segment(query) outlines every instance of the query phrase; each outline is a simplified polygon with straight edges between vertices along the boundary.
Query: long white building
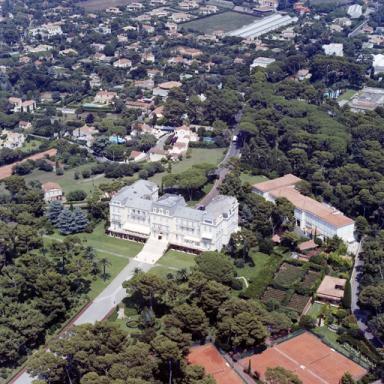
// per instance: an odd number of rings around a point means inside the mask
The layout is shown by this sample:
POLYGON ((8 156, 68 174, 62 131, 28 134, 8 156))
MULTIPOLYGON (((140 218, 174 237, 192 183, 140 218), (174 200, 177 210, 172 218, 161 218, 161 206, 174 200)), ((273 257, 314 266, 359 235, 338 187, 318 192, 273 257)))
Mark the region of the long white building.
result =
POLYGON ((288 15, 274 14, 274 15, 259 19, 254 22, 250 24, 228 33, 229 36, 233 36, 245 38, 256 38, 262 35, 278 29, 282 27, 286 26, 297 21, 297 17, 292 17, 288 15))
POLYGON ((148 239, 161 241, 174 248, 189 251, 209 251, 220 250, 224 245, 228 244, 231 234, 238 230, 238 203, 236 198, 229 196, 218 195, 202 210, 195 209, 187 206, 183 197, 179 195, 167 194, 159 197, 159 188, 154 182, 140 180, 129 186, 123 187, 110 201, 110 222, 109 233, 113 236, 128 239, 143 241, 148 239))
POLYGON ((285 198, 291 202, 295 207, 294 212, 296 223, 305 233, 329 238, 336 235, 347 243, 352 243, 355 241, 354 234, 354 221, 333 207, 319 202, 307 196, 302 195, 294 186, 302 180, 290 173, 285 176, 253 185, 253 192, 262 196, 267 200, 273 202, 278 198, 285 198))

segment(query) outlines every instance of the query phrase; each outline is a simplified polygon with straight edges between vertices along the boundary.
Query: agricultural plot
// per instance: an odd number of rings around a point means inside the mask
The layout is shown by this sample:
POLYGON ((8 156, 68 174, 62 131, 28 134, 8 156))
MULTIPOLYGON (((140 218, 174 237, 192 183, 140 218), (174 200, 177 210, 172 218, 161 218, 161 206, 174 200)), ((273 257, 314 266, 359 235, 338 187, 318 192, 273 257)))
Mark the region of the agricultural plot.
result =
POLYGON ((261 301, 265 303, 269 302, 270 300, 274 300, 280 303, 281 303, 285 300, 287 293, 286 291, 281 290, 271 287, 267 287, 267 288, 264 292, 263 297, 262 295, 261 301))
POLYGON ((308 270, 301 284, 301 287, 309 290, 316 287, 314 286, 319 282, 321 277, 321 273, 317 271, 309 270, 308 270))
POLYGON ((310 300, 310 296, 306 296, 295 293, 291 296, 291 297, 288 303, 287 307, 291 309, 292 309, 300 314, 302 313, 310 300))
POLYGON ((280 268, 273 281, 275 285, 286 288, 290 288, 301 280, 304 274, 304 270, 299 266, 292 265, 287 263, 283 263, 280 268))
POLYGON ((181 24, 180 27, 187 30, 189 29, 203 33, 208 34, 212 33, 219 30, 226 32, 232 31, 246 25, 250 24, 258 19, 251 15, 243 14, 231 11, 227 11, 222 13, 213 15, 188 22, 181 24))

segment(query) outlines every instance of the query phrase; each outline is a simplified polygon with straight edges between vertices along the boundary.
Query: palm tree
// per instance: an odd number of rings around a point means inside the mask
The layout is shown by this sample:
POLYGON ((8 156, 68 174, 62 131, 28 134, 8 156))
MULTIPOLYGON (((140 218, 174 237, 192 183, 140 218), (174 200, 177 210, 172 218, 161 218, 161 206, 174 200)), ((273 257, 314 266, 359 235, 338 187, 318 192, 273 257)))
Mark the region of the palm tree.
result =
POLYGON ((112 264, 111 263, 107 258, 101 258, 99 262, 102 268, 103 268, 103 272, 102 276, 104 281, 105 281, 107 276, 106 273, 106 267, 112 264))

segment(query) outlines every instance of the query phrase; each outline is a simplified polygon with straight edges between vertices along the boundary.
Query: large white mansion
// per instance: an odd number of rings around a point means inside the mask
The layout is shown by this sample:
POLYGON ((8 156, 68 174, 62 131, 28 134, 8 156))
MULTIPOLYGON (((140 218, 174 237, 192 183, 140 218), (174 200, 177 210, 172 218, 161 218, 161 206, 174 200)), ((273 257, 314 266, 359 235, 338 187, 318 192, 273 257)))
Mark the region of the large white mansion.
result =
POLYGON ((109 233, 114 236, 141 241, 146 240, 160 240, 177 249, 192 251, 209 251, 220 250, 224 245, 228 244, 231 234, 238 230, 238 202, 235 197, 218 195, 202 210, 192 208, 187 206, 183 196, 172 194, 165 194, 159 198, 159 188, 154 182, 140 180, 129 186, 123 187, 110 201, 110 222, 109 233))

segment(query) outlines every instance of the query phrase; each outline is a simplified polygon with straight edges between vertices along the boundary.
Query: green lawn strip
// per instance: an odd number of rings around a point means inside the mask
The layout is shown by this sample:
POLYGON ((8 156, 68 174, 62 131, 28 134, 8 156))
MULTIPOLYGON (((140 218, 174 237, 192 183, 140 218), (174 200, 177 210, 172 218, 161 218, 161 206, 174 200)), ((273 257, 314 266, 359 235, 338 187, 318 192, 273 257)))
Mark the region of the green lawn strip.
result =
POLYGON ((251 256, 253 260, 255 265, 253 267, 247 266, 243 268, 237 268, 238 276, 244 276, 248 280, 249 284, 249 288, 245 292, 248 296, 255 298, 259 297, 267 286, 272 280, 275 273, 282 259, 280 256, 272 254, 273 255, 267 255, 260 252, 255 251, 251 251, 251 256))
POLYGON ((265 181, 269 180, 268 179, 266 176, 260 175, 252 175, 247 173, 243 173, 240 175, 240 179, 244 185, 244 183, 248 183, 252 185, 258 183, 265 181))

